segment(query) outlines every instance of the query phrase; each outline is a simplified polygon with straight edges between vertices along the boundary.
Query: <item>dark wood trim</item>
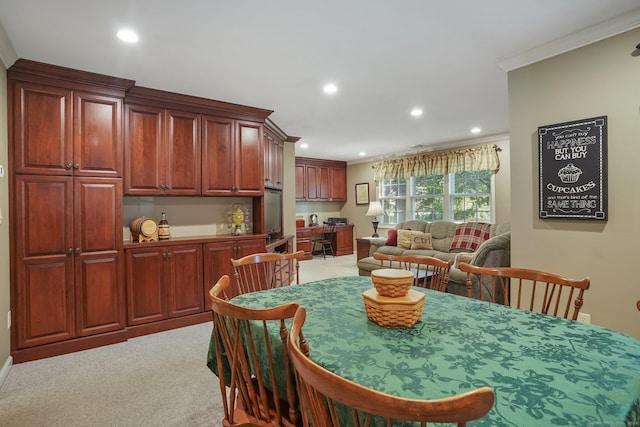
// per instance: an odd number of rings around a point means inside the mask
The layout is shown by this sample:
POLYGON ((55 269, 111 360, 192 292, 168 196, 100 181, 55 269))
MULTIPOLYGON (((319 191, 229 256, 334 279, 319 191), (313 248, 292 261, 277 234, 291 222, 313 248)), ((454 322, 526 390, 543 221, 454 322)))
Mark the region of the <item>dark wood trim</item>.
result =
POLYGON ((124 101, 127 104, 134 104, 182 110, 243 120, 257 121, 263 123, 273 110, 264 109, 188 95, 171 92, 138 86, 133 86, 127 91, 124 101))
POLYGON ((208 322, 212 322, 212 315, 208 308, 206 311, 201 313, 158 321, 140 325, 127 327, 127 337, 131 338, 169 330, 193 325, 208 322))
POLYGON ((14 363, 20 363, 50 357, 86 350, 93 348, 127 341, 127 331, 123 329, 118 331, 58 342, 25 349, 13 350, 11 354, 14 363))

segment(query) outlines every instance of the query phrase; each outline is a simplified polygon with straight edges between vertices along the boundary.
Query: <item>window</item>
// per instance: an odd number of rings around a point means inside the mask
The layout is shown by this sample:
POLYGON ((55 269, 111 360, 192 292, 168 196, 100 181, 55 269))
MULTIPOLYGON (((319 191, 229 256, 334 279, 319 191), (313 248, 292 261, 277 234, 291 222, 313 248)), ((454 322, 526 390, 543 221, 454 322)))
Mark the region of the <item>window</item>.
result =
POLYGON ((493 205, 492 201, 493 187, 493 177, 490 171, 472 171, 442 175, 436 175, 412 177, 408 180, 404 179, 383 179, 380 183, 379 199, 382 204, 385 213, 381 221, 382 223, 393 224, 413 219, 428 221, 447 220, 455 222, 466 222, 470 221, 487 222, 492 222, 493 216, 493 205))

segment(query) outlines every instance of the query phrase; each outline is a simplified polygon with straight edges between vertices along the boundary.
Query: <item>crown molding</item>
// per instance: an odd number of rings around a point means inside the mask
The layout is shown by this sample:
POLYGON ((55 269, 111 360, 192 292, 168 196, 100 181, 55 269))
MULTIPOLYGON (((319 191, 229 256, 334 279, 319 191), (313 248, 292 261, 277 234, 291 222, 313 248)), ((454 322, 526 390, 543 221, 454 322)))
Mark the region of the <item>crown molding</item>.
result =
POLYGON ((508 72, 531 64, 596 42, 636 28, 640 26, 640 8, 624 15, 584 29, 568 35, 568 36, 561 38, 502 60, 497 64, 502 70, 508 72))
POLYGON ((6 70, 12 65, 13 65, 18 58, 14 48, 3 26, 0 23, 0 60, 3 64, 6 70))

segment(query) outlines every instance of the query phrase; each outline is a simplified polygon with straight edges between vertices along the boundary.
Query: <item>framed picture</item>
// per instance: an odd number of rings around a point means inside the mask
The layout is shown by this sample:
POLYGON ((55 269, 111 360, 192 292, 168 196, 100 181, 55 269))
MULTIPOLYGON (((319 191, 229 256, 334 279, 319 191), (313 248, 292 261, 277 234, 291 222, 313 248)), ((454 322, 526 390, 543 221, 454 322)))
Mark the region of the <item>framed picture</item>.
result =
POLYGON ((608 190, 607 177, 607 116, 599 116, 591 118, 539 127, 538 131, 539 139, 539 219, 607 220, 607 194, 608 190))
POLYGON ((355 185, 356 199, 356 205, 369 205, 369 183, 359 183, 355 185))

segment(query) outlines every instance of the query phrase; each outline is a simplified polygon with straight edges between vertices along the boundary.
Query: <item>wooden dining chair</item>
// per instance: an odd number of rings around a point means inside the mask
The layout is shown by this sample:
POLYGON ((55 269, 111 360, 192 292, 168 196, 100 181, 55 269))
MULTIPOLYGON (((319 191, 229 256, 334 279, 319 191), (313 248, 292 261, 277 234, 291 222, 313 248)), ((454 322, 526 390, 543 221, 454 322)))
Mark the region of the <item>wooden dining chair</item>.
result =
POLYGON ((294 253, 259 253, 253 254, 237 259, 231 259, 231 262, 238 287, 239 294, 241 294, 280 287, 289 286, 295 278, 296 284, 299 284, 299 261, 304 257, 304 251, 298 251, 294 253))
POLYGON ((299 425, 299 416, 294 378, 287 348, 288 329, 284 319, 292 319, 299 304, 290 303, 267 309, 252 309, 236 305, 222 298, 224 290, 229 284, 229 276, 223 275, 209 292, 213 322, 213 330, 212 339, 215 343, 216 367, 223 404, 224 417, 222 421, 223 426, 239 426, 251 423, 263 426, 292 426, 299 425), (279 342, 271 342, 268 329, 279 331, 279 342))
POLYGON ((440 399, 426 400, 407 399, 380 392, 358 384, 337 375, 317 364, 308 357, 308 344, 301 332, 306 316, 306 309, 300 305, 295 314, 289 336, 289 352, 294 367, 301 409, 301 415, 304 426, 321 426, 326 427, 347 425, 364 426, 371 425, 373 419, 379 419, 384 422, 376 425, 392 426, 404 421, 419 422, 422 427, 430 423, 455 423, 459 426, 465 426, 466 422, 483 417, 489 412, 493 405, 495 397, 492 388, 483 387, 464 393, 440 399))
POLYGON ((577 320, 580 309, 583 304, 584 292, 590 287, 590 279, 586 277, 581 279, 569 279, 555 274, 537 270, 511 267, 480 267, 465 263, 460 263, 459 269, 467 273, 467 296, 471 298, 488 299, 483 297, 489 294, 488 300, 506 305, 561 317, 566 319, 577 320))
POLYGON ((333 246, 333 242, 336 233, 335 229, 336 225, 332 223, 324 222, 322 229, 322 233, 316 237, 312 237, 312 253, 314 252, 319 244, 323 259, 326 259, 327 252, 330 252, 331 255, 335 257, 335 251, 333 246))
POLYGON ((373 254, 373 258, 380 261, 381 268, 397 268, 414 271, 414 286, 417 286, 443 292, 446 292, 448 282, 451 263, 437 258, 424 255, 394 255, 382 254, 377 252, 373 254))

